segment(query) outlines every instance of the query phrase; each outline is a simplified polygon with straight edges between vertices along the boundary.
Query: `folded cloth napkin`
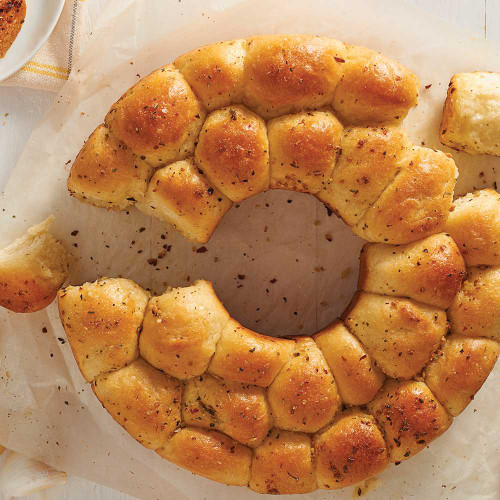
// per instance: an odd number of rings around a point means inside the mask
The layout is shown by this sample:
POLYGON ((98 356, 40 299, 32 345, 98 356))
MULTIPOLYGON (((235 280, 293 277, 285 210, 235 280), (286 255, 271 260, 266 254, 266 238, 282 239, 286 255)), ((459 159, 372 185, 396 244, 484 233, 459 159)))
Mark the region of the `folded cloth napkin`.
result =
POLYGON ((23 68, 9 78, 3 81, 0 85, 13 86, 18 86, 42 90, 57 92, 68 78, 69 74, 79 55, 82 46, 90 34, 91 28, 91 18, 95 16, 98 9, 99 0, 66 0, 62 13, 54 30, 45 44, 23 68))

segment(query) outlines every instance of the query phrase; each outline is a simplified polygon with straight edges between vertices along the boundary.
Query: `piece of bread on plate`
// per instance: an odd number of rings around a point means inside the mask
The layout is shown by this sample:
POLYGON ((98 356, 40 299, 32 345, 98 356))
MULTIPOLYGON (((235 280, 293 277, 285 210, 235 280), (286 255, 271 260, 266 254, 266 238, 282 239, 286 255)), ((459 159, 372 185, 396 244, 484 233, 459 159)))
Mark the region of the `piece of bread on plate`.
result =
POLYGON ((24 23, 26 14, 26 4, 25 0, 0 0, 0 59, 4 57, 16 39, 24 23))

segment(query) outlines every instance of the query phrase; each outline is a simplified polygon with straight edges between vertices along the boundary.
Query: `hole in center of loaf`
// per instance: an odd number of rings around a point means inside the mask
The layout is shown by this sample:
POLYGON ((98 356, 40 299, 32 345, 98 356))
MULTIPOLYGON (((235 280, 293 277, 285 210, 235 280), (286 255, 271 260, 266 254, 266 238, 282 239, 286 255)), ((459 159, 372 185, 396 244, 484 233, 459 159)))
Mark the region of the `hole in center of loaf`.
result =
POLYGON ((71 250, 75 260, 68 282, 81 283, 105 276, 120 276, 129 278, 158 295, 163 293, 167 287, 185 287, 200 279, 211 280, 217 294, 233 317, 249 329, 275 336, 312 334, 339 316, 348 304, 357 286, 359 254, 364 242, 312 195, 274 189, 235 205, 225 216, 208 243, 201 245, 188 241, 171 226, 131 208, 128 212, 109 212, 95 222, 92 214, 95 208, 86 206, 67 224, 68 234, 77 230, 77 236, 71 236, 71 250))
MULTIPOLYGON (((203 278, 213 282, 216 292, 232 316, 249 329, 275 336, 312 334, 339 316, 349 302, 357 285, 360 250, 364 242, 313 196, 289 191, 271 191, 256 196, 234 206, 220 224, 209 243, 186 252, 187 260, 177 265, 190 276, 190 281, 203 278)), ((170 284, 176 286, 189 284, 176 272, 180 280, 170 284)))

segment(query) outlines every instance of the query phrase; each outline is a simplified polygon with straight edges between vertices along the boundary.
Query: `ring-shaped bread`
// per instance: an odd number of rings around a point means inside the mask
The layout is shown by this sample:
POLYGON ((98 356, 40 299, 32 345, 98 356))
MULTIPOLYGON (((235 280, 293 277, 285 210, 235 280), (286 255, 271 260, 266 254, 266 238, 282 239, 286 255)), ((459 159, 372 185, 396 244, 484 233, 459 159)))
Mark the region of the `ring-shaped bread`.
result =
POLYGON ((221 42, 192 51, 141 80, 116 103, 75 160, 67 186, 82 201, 117 210, 133 205, 176 226, 189 239, 206 243, 230 205, 268 189, 288 189, 314 194, 369 243, 363 247, 358 291, 343 316, 311 337, 273 338, 249 330, 229 316, 210 283, 203 281, 150 298, 138 285, 118 277, 67 288, 59 293, 60 316, 79 368, 107 411, 137 440, 179 466, 218 482, 249 487, 258 493, 289 494, 341 488, 362 481, 419 452, 448 428, 484 383, 499 354, 499 266, 495 221, 500 220, 500 196, 493 190, 474 193, 452 203, 457 170, 452 159, 441 152, 412 145, 400 123, 417 100, 419 81, 408 69, 371 50, 318 36, 276 35, 221 42))

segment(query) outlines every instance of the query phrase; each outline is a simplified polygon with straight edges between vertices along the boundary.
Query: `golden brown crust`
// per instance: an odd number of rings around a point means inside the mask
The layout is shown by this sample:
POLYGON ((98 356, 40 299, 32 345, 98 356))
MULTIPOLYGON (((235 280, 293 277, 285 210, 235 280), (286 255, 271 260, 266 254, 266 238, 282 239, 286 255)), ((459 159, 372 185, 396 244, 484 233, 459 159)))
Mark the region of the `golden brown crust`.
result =
POLYGON ((347 127, 344 131, 340 144, 341 150, 330 180, 316 196, 343 219, 345 223, 351 226, 360 221, 366 212, 377 200, 384 190, 401 170, 411 148, 411 144, 405 131, 397 125, 377 128, 353 127, 347 127))
POLYGON ((344 58, 345 44, 336 40, 305 35, 269 35, 248 38, 248 47, 244 73, 244 103, 266 119, 288 113, 310 109, 316 109, 331 103, 336 85, 341 78, 342 66, 340 61, 344 58))
POLYGON ((444 107, 440 129, 440 139, 442 143, 458 151, 463 151, 473 155, 486 154, 500 156, 500 143, 499 139, 500 125, 500 108, 499 104, 500 98, 500 74, 492 72, 477 72, 456 74, 451 78, 444 107))
POLYGON ((322 489, 338 489, 353 485, 371 477, 383 471, 389 464, 389 459, 387 446, 374 418, 370 415, 357 409, 352 409, 338 415, 332 425, 314 436, 314 452, 318 487, 322 489))
POLYGON ((387 58, 373 50, 358 46, 347 46, 342 78, 337 86, 332 104, 334 109, 344 121, 354 124, 375 124, 383 122, 398 120, 405 118, 409 110, 417 104, 420 83, 417 77, 409 70, 400 64, 387 58))
POLYGON ((0 0, 0 59, 4 57, 17 37, 24 23, 26 15, 26 4, 25 0, 0 0))
POLYGON ((456 165, 451 157, 440 151, 414 146, 406 161, 406 165, 365 214, 353 229, 356 234, 369 241, 399 244, 407 243, 421 239, 444 230, 452 204, 455 184, 458 173, 456 165))
POLYGON ((312 336, 316 343, 321 350, 333 374, 340 395, 344 404, 353 405, 361 405, 370 402, 383 384, 385 376, 359 341, 354 337, 339 319, 312 336))
POLYGON ((214 429, 223 432, 239 442, 251 447, 257 447, 266 436, 271 426, 271 415, 266 399, 265 389, 250 385, 226 381, 205 374, 187 381, 183 396, 182 415, 185 424, 208 429, 214 429))
POLYGON ((59 314, 74 356, 82 374, 87 381, 91 382, 99 375, 122 368, 137 359, 139 334, 150 295, 131 280, 120 278, 111 279, 102 278, 93 283, 86 283, 81 286, 70 286, 59 291, 58 296, 59 314))
POLYGON ((245 486, 249 483, 252 454, 251 449, 238 443, 220 432, 187 427, 178 432, 160 449, 156 450, 159 455, 179 466, 212 480, 230 485, 245 486))
POLYGON ((269 121, 267 125, 268 129, 270 154, 271 176, 270 189, 283 189, 316 194, 329 179, 334 166, 339 149, 342 130, 342 125, 330 111, 311 111, 290 115, 282 116, 269 121))
POLYGON ((429 361, 445 337, 447 330, 447 319, 444 311, 434 307, 418 303, 408 299, 384 296, 363 292, 357 292, 353 298, 350 305, 343 315, 343 320, 350 331, 354 333, 366 348, 381 369, 390 377, 402 379, 414 378, 429 361))
POLYGON ((135 156, 129 148, 111 135, 105 125, 101 124, 90 136, 74 161, 67 183, 69 193, 82 201, 99 207, 116 210, 123 210, 144 197, 154 169, 148 163, 135 156))
POLYGON ((360 270, 358 284, 359 290, 385 295, 406 297, 447 310, 460 288, 466 273, 465 263, 456 244, 450 236, 444 233, 440 233, 415 242, 404 245, 394 245, 367 243, 362 250, 360 260, 360 270))
POLYGON ((388 380, 379 395, 367 405, 369 411, 377 420, 384 432, 389 449, 391 461, 396 463, 407 459, 416 454, 423 449, 432 441, 445 432, 452 422, 452 418, 437 400, 429 389, 423 382, 409 381, 400 382, 393 380, 388 380))
POLYGON ((268 397, 275 420, 275 426, 281 429, 303 432, 315 432, 332 420, 340 404, 340 398, 331 372, 321 352, 310 337, 296 337, 296 346, 289 361, 268 388, 268 397))
POLYGON ((232 205, 231 201, 208 182, 206 178, 200 174, 192 158, 173 163, 156 171, 150 183, 144 199, 137 203, 137 208, 143 212, 156 217, 171 224, 187 238, 198 243, 204 243, 208 241, 222 218, 232 205))
POLYGON ((482 386, 494 366, 500 351, 500 345, 495 341, 479 338, 471 338, 458 335, 451 335, 446 341, 441 351, 436 358, 425 370, 425 382, 440 402, 453 417, 459 415, 468 405, 482 386))
POLYGON ((141 356, 155 367, 176 378, 185 379, 201 375, 205 372, 212 357, 221 332, 229 320, 229 315, 215 293, 211 283, 203 280, 199 280, 189 287, 174 289, 150 300, 143 324, 143 329, 140 337, 139 346, 141 356))
POLYGON ((195 151, 195 159, 198 166, 206 175, 213 185, 233 201, 241 201, 265 190, 269 184, 269 146, 266 126, 264 120, 243 106, 237 105, 220 109, 211 113, 204 122, 195 151))
POLYGON ((471 336, 485 337, 500 341, 500 267, 468 268, 468 277, 464 282, 461 290, 456 296, 448 312, 448 316, 453 333, 471 336))
POLYGON ((235 319, 230 319, 226 326, 221 332, 220 339, 217 344, 216 350, 208 368, 209 372, 224 379, 264 387, 268 387, 274 379, 288 361, 296 344, 292 340, 270 337, 254 332, 242 326, 235 319))
POLYGON ((186 157, 193 154, 195 142, 205 117, 205 110, 178 70, 172 64, 156 70, 133 86, 112 106, 105 119, 106 124, 111 132, 137 155, 157 167, 186 157))
POLYGON ((10 245, 0 251, 0 305, 16 313, 29 313, 41 310, 48 306, 56 297, 57 291, 67 278, 68 272, 68 256, 64 248, 48 230, 54 219, 51 215, 41 223, 31 227, 24 235, 18 238, 10 245))
POLYGON ((126 429, 128 433, 144 446, 151 449, 156 449, 164 445, 181 423, 181 406, 182 382, 167 376, 160 371, 155 369, 143 360, 139 359, 130 365, 117 371, 99 376, 94 382, 92 387, 95 394, 105 408, 116 421, 126 429))
POLYGON ((455 200, 453 209, 449 216, 445 229, 455 241, 463 256, 467 266, 490 265, 500 265, 500 194, 492 189, 483 189, 466 195, 455 200))
POLYGON ((232 104, 241 103, 243 90, 243 72, 247 41, 242 39, 230 40, 201 47, 177 58, 174 63, 203 104, 207 110, 211 111, 232 104))
POLYGON ((274 429, 267 438, 254 452, 251 470, 250 488, 258 493, 269 494, 290 494, 309 493, 317 489, 316 480, 312 456, 311 439, 307 434, 274 429))

